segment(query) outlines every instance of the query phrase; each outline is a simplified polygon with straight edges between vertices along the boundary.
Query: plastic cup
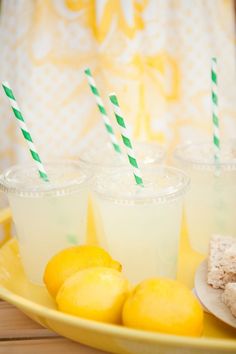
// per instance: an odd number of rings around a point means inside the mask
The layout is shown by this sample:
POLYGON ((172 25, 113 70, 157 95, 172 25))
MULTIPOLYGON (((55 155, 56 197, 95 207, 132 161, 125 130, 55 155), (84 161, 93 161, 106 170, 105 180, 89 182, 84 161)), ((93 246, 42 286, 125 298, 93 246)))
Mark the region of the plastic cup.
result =
MULTIPOLYGON (((105 169, 107 170, 116 166, 125 166, 129 165, 129 164, 125 150, 122 154, 116 153, 110 143, 95 142, 90 148, 85 150, 81 155, 79 160, 82 165, 86 168, 95 172, 101 169, 105 169)), ((165 157, 165 149, 156 142, 134 142, 134 148, 138 162, 141 166, 142 165, 157 163, 162 163, 165 157)))
MULTIPOLYGON (((91 146, 82 153, 80 157, 79 162, 82 166, 85 169, 89 172, 95 174, 102 171, 105 173, 114 168, 115 167, 129 166, 127 155, 125 151, 121 154, 118 154, 107 140, 100 140, 94 142, 91 146)), ((138 142, 134 141, 134 146, 137 157, 138 162, 140 166, 145 165, 153 164, 157 163, 162 164, 164 160, 165 156, 165 149, 156 142, 138 142)), ((87 242, 90 244, 98 244, 97 233, 96 227, 94 219, 94 213, 93 202, 91 196, 89 197, 88 216, 88 229, 87 242)))
POLYGON ((127 168, 114 168, 106 174, 97 174, 92 180, 93 197, 98 238, 100 245, 107 249, 114 258, 121 262, 126 275, 134 284, 148 277, 162 276, 172 278, 176 277, 180 230, 182 218, 183 197, 190 179, 178 169, 156 165, 144 166, 142 170, 144 182, 144 188, 135 184, 132 172, 127 168))
POLYGON ((212 142, 203 142, 199 143, 193 143, 187 144, 177 147, 174 153, 174 160, 176 165, 185 171, 191 178, 191 187, 188 192, 185 199, 185 206, 186 220, 189 238, 192 249, 202 254, 207 255, 210 237, 215 234, 236 236, 236 220, 235 216, 236 204, 236 142, 222 142, 221 149, 220 162, 216 165, 214 158, 214 147, 212 142))
POLYGON ((49 177, 50 181, 46 182, 39 178, 37 169, 33 166, 25 165, 13 166, 0 176, 0 188, 7 193, 7 194, 15 225, 21 259, 26 274, 31 282, 41 285, 43 273, 48 260, 57 252, 67 247, 77 244, 83 244, 86 240, 86 225, 88 193, 88 175, 81 168, 77 162, 65 161, 45 164, 45 168, 49 177))

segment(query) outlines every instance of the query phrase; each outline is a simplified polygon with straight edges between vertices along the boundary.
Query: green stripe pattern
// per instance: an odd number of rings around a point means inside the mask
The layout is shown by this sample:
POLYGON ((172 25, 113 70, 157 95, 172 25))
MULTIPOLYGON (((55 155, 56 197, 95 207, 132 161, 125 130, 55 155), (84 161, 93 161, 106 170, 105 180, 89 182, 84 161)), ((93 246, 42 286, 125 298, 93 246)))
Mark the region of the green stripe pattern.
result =
POLYGON ((212 114, 213 130, 213 134, 214 154, 214 158, 216 163, 219 162, 220 156, 220 141, 219 126, 218 105, 218 97, 217 90, 218 86, 217 79, 217 60, 214 56, 212 59, 211 72, 211 76, 212 90, 211 94, 212 102, 212 114))
POLYGON ((97 106, 104 122, 105 127, 109 137, 112 145, 116 153, 117 153, 121 154, 121 150, 117 140, 114 132, 109 118, 104 105, 102 101, 101 97, 97 88, 97 86, 93 77, 90 69, 88 68, 85 70, 85 74, 87 78, 91 91, 94 96, 97 106))
POLYGON ((7 82, 3 82, 2 85, 3 88, 5 93, 9 100, 11 107, 19 125, 22 133, 29 147, 29 148, 31 155, 37 166, 40 177, 45 181, 48 181, 48 177, 40 158, 37 152, 30 133, 27 127, 21 111, 19 108, 15 98, 12 90, 7 82))
POLYGON ((126 149, 127 154, 129 162, 133 170, 133 172, 136 184, 143 186, 143 181, 139 167, 136 159, 135 154, 129 134, 125 123, 124 117, 121 111, 118 100, 115 94, 110 94, 109 96, 113 109, 116 119, 121 131, 121 134, 122 140, 126 149))

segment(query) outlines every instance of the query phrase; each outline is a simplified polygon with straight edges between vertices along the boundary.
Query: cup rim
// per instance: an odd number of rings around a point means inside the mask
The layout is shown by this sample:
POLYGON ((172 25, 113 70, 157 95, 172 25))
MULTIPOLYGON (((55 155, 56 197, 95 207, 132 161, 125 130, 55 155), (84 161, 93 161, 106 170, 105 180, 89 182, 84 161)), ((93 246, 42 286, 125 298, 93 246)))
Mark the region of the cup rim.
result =
MULTIPOLYGON (((126 195, 122 193, 118 196, 114 191, 112 192, 105 190, 99 191, 95 186, 100 175, 101 179, 102 173, 94 175, 91 181, 91 185, 92 193, 106 200, 113 201, 117 204, 139 204, 162 203, 174 200, 179 198, 183 196, 188 189, 190 184, 190 177, 186 174, 180 169, 171 166, 165 165, 159 165, 155 166, 152 164, 144 166, 144 170, 151 170, 155 169, 155 171, 161 173, 165 172, 166 173, 162 175, 167 177, 166 172, 177 174, 175 175, 179 177, 179 180, 175 188, 170 187, 166 189, 157 192, 150 195, 150 193, 147 195, 143 194, 135 195, 126 195)), ((113 174, 115 170, 116 170, 123 174, 126 173, 133 174, 131 167, 115 167, 108 173, 106 173, 106 178, 113 174)), ((144 188, 142 187, 137 187, 138 188, 144 188)))
POLYGON ((50 182, 43 182, 46 184, 36 185, 23 185, 19 182, 13 180, 14 174, 19 171, 29 170, 29 169, 37 173, 37 168, 35 164, 29 163, 17 164, 13 165, 5 170, 0 176, 0 190, 8 194, 12 194, 17 195, 23 197, 31 197, 56 196, 67 195, 81 189, 81 187, 85 182, 89 182, 92 174, 87 171, 76 161, 67 159, 62 160, 51 160, 44 163, 45 168, 47 171, 47 166, 52 168, 62 165, 67 166, 72 166, 76 168, 82 172, 78 178, 74 178, 71 180, 67 180, 60 185, 56 184, 50 184, 50 182))
MULTIPOLYGON (((174 149, 173 156, 174 160, 178 161, 187 165, 187 164, 193 167, 193 168, 204 169, 211 169, 215 170, 216 168, 216 163, 213 161, 202 161, 201 159, 187 156, 188 157, 182 156, 181 156, 183 152, 192 147, 196 148, 200 146, 207 146, 212 147, 214 143, 208 140, 200 140, 202 141, 197 141, 187 142, 179 145, 174 149)), ((236 158, 232 160, 224 160, 224 159, 218 162, 217 165, 224 169, 232 170, 236 169, 236 158)), ((221 143, 222 146, 232 146, 232 148, 235 144, 235 150, 236 148, 236 140, 232 139, 228 141, 223 140, 221 143)))
MULTIPOLYGON (((161 163, 165 158, 166 154, 166 148, 162 145, 155 141, 134 141, 134 146, 137 145, 141 146, 147 144, 150 146, 153 146, 158 148, 160 153, 160 156, 155 158, 153 163, 157 163, 157 162, 161 163)), ((79 156, 78 160, 81 164, 85 166, 89 166, 97 168, 100 167, 106 169, 114 168, 114 165, 112 161, 104 163, 104 164, 100 162, 92 161, 85 157, 83 157, 83 153, 82 151, 82 155, 79 156)), ((123 167, 123 163, 127 160, 126 156, 124 156, 124 160, 120 159, 119 163, 116 164, 115 167, 123 167)), ((108 147, 104 145, 100 147, 101 151, 106 149, 108 147)), ((143 165, 145 165, 149 163, 147 162, 141 162, 138 164, 143 165)), ((110 146, 110 145, 109 141, 105 144, 110 146)), ((124 154, 125 155, 125 151, 124 154)))

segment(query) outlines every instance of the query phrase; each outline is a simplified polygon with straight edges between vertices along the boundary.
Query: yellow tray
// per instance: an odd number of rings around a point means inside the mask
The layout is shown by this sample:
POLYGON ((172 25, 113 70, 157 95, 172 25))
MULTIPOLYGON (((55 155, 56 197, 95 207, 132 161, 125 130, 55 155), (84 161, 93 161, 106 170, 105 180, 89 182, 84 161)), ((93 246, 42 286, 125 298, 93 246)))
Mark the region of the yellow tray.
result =
MULTIPOLYGON (((104 324, 64 314, 56 310, 55 305, 44 287, 40 287, 30 284, 24 274, 18 253, 18 248, 16 240, 12 239, 7 241, 0 249, 0 298, 1 298, 16 306, 31 318, 42 325, 62 335, 71 339, 95 348, 104 350, 110 353, 132 354, 189 354, 210 353, 214 354, 231 353, 236 353, 236 331, 218 320, 210 314, 205 314, 204 332, 202 338, 193 338, 180 336, 176 336, 130 329, 120 326, 104 324)), ((181 240, 180 256, 179 279, 187 284, 191 287, 194 272, 196 267, 202 259, 200 256, 192 252, 188 244, 184 233, 181 240)), ((5 212, 5 219, 0 212, 0 219, 3 224, 9 222, 10 215, 5 212)))

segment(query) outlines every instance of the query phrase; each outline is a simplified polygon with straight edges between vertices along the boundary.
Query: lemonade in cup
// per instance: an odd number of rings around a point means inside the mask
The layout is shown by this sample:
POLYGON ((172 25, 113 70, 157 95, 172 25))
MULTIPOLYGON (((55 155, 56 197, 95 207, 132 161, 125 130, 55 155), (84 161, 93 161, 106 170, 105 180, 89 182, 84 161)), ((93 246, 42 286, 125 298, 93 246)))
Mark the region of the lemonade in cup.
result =
MULTIPOLYGON (((95 174, 102 170, 105 173, 115 167, 129 166, 126 153, 122 151, 122 154, 116 152, 111 144, 107 140, 103 140, 90 145, 90 148, 85 150, 81 155, 79 159, 81 166, 89 172, 95 174)), ((141 166, 144 165, 155 164, 157 163, 162 164, 165 158, 165 150, 162 146, 155 142, 134 142, 135 150, 141 166)), ((98 244, 97 233, 95 224, 94 219, 94 214, 92 196, 89 197, 88 214, 88 231, 87 242, 91 244, 98 244)))
POLYGON ((103 247, 114 257, 119 260, 128 279, 136 283, 148 277, 162 276, 172 278, 176 277, 179 242, 182 213, 183 198, 189 183, 189 178, 181 171, 175 168, 151 164, 142 167, 144 187, 135 184, 132 169, 124 167, 114 168, 108 172, 95 175, 92 180, 92 190, 99 244, 103 247))
POLYGON ((228 235, 236 237, 236 220, 235 216, 236 202, 236 141, 221 142, 219 161, 216 163, 214 156, 214 147, 212 142, 191 143, 178 146, 174 152, 174 157, 175 165, 185 171, 191 177, 191 187, 186 195, 185 202, 185 210, 187 226, 190 243, 193 249, 198 252, 205 255, 207 254, 210 237, 215 234, 228 235))
POLYGON ((19 243, 19 250, 24 269, 28 278, 34 283, 41 285, 43 284, 42 278, 45 267, 48 261, 54 254, 63 249, 72 245, 85 243, 86 239, 86 225, 89 175, 82 170, 78 163, 70 161, 64 161, 60 162, 55 162, 44 164, 49 178, 48 183, 39 177, 37 167, 29 165, 23 165, 13 166, 0 176, 0 189, 6 192, 9 202, 16 229, 17 238, 19 243))

